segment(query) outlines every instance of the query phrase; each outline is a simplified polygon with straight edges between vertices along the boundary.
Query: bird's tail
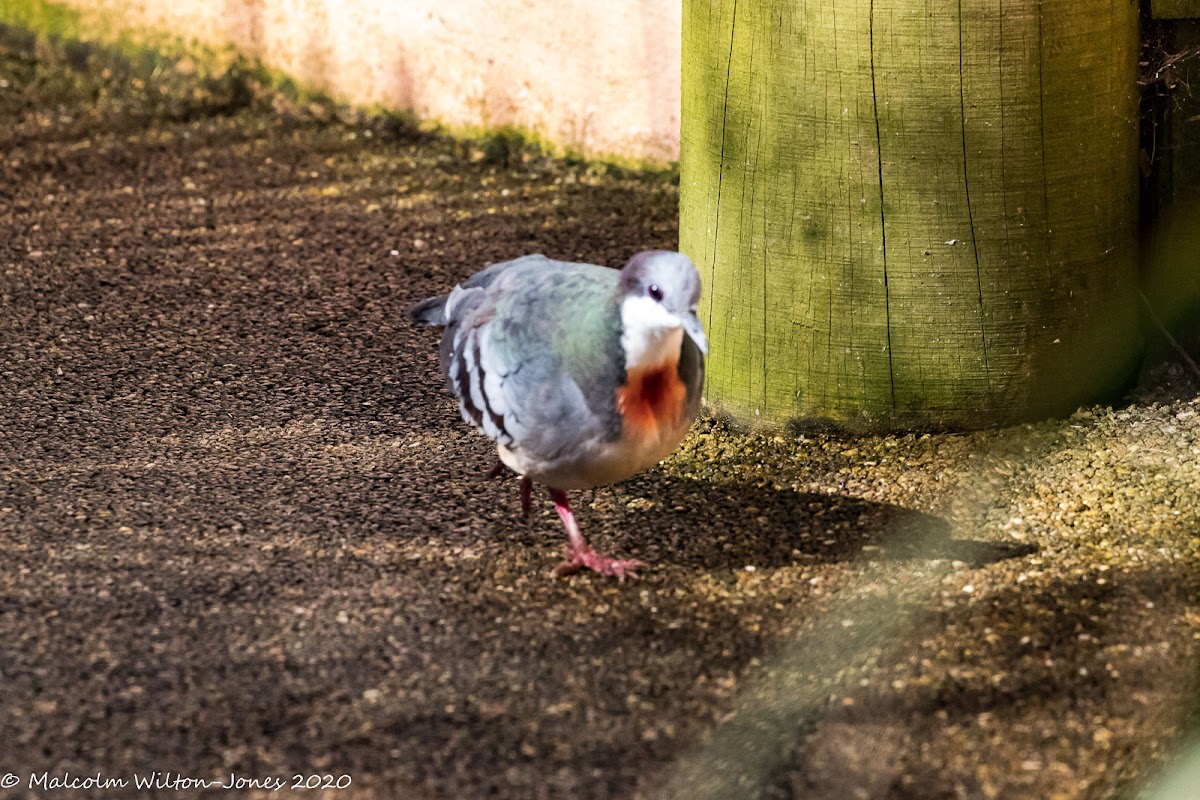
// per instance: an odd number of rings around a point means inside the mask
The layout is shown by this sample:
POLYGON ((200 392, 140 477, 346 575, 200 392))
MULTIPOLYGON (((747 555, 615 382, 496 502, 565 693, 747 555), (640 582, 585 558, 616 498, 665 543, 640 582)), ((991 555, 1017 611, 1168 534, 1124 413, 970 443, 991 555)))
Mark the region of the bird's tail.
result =
POLYGON ((428 326, 444 326, 447 322, 446 311, 447 295, 429 298, 412 305, 407 310, 408 317, 416 323, 428 326))

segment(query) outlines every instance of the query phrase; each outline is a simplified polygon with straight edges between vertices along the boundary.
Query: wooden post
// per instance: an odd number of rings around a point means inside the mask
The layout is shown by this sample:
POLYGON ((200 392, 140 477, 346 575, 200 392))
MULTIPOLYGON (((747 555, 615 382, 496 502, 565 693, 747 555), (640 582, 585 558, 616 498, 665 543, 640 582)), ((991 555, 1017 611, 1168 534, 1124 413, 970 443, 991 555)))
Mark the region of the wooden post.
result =
POLYGON ((1154 149, 1153 158, 1161 162, 1164 168, 1158 198, 1166 203, 1188 204, 1200 199, 1200 0, 1154 0, 1151 7, 1153 23, 1172 62, 1168 65, 1154 65, 1162 70, 1157 78, 1166 108, 1161 130, 1156 129, 1151 145, 1154 149))
POLYGON ((852 429, 977 427, 1063 412, 1110 390, 1127 378, 1138 347, 1134 255, 1137 167, 1137 6, 1123 0, 684 0, 681 244, 706 279, 702 309, 712 342, 706 390, 710 404, 742 421, 774 425, 825 422, 852 429))
POLYGON ((1143 258, 1143 279, 1151 325, 1150 340, 1165 350, 1167 346, 1156 327, 1160 324, 1170 329, 1187 350, 1200 346, 1200 0, 1152 0, 1150 32, 1160 47, 1148 63, 1155 115, 1143 136, 1143 161, 1150 166, 1147 208, 1155 212, 1143 258))

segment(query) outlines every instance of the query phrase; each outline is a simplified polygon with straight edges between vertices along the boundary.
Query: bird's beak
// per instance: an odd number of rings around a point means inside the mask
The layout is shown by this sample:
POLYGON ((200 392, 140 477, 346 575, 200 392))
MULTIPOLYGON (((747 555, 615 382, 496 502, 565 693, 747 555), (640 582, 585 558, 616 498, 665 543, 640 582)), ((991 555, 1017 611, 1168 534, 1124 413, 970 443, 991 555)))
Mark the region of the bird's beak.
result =
POLYGON ((683 330, 705 356, 708 352, 708 344, 706 336, 700 321, 695 314, 689 312, 680 316, 680 320, 683 330))

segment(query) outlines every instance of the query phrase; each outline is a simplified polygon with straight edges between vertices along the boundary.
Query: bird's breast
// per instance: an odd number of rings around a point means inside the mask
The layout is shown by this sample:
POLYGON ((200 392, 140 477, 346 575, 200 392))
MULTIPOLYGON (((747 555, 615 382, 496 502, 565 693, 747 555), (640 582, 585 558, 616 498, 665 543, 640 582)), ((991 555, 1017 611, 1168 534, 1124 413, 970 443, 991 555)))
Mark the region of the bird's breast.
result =
POLYGON ((500 449, 501 459, 515 470, 547 485, 566 490, 607 484, 623 480, 656 464, 672 452, 690 427, 691 420, 686 411, 687 390, 678 373, 678 357, 672 361, 650 367, 627 369, 625 383, 616 390, 617 406, 622 419, 621 435, 615 439, 598 439, 581 446, 569 459, 549 465, 522 460, 522 454, 500 449))
POLYGON ((677 359, 653 367, 628 370, 625 384, 617 390, 617 407, 622 418, 625 437, 659 439, 669 432, 673 433, 680 423, 687 397, 687 390, 678 373, 677 359))

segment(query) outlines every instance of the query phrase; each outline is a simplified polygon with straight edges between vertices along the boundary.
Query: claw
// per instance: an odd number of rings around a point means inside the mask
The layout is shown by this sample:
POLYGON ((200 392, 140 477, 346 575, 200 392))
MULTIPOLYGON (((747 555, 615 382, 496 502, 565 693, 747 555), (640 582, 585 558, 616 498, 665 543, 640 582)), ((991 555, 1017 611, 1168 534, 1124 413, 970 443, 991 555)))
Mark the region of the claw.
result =
POLYGON ((646 564, 637 560, 624 560, 608 557, 586 546, 581 550, 572 549, 568 553, 568 558, 557 566, 554 571, 555 576, 566 576, 588 569, 602 575, 615 577, 622 583, 626 577, 636 577, 636 570, 647 568, 646 564))
POLYGON ((645 563, 635 560, 622 560, 609 557, 595 551, 586 543, 570 510, 565 492, 557 489, 550 489, 550 494, 556 509, 568 533, 569 543, 567 559, 555 568, 554 574, 558 576, 570 575, 585 569, 589 569, 601 575, 612 576, 623 582, 626 576, 635 576, 635 570, 648 567, 645 563))

